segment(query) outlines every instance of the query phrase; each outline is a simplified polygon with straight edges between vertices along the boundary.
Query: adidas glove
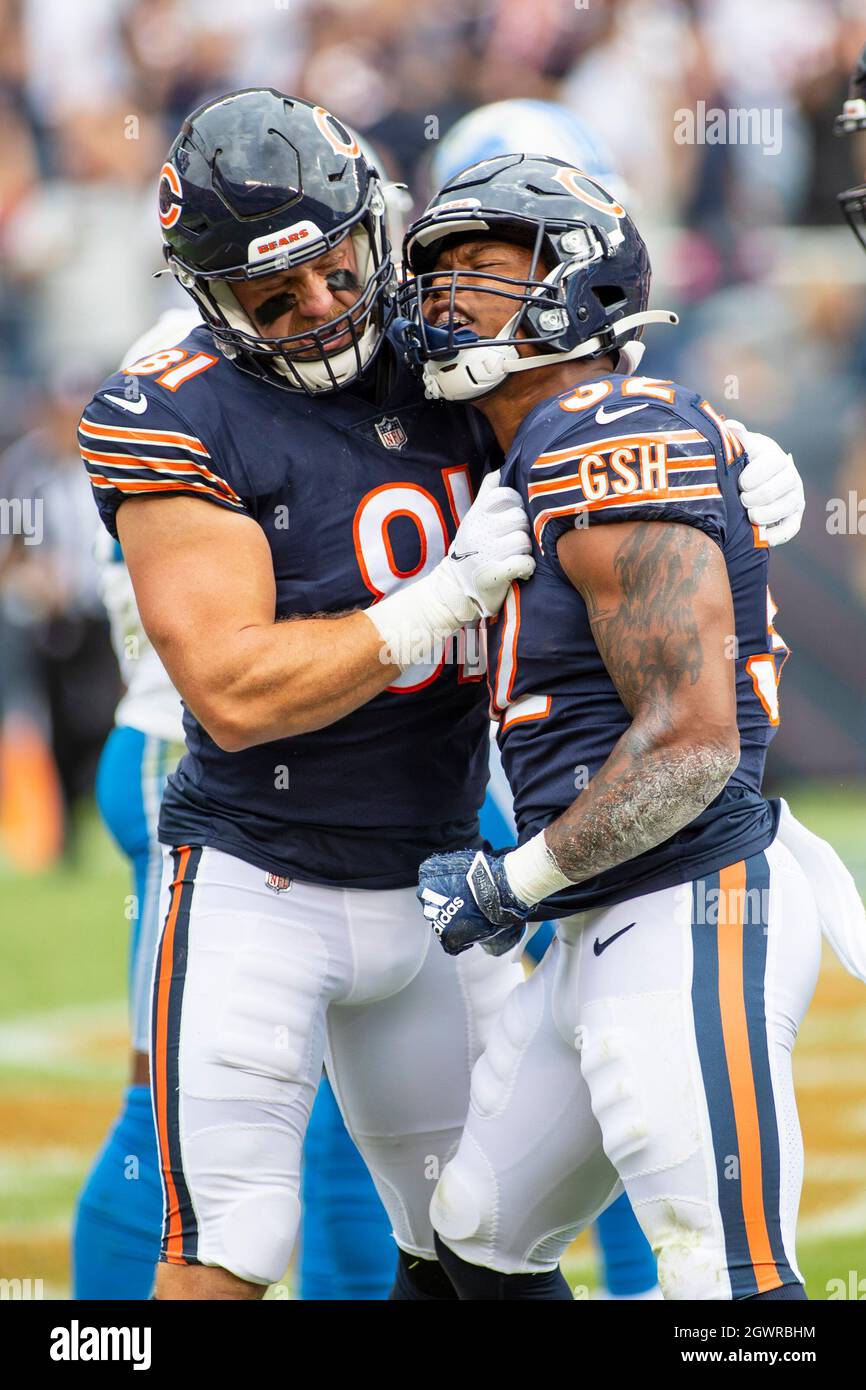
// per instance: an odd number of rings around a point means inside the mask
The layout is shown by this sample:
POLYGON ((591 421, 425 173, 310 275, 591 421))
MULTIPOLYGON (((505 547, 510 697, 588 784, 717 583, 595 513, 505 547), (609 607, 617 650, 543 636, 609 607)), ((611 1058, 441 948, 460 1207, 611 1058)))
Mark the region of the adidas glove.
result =
POLYGON ((425 914, 447 954, 458 955, 477 942, 492 956, 502 955, 516 945, 522 935, 530 907, 515 895, 508 882, 504 867, 505 854, 467 850, 429 856, 420 866, 418 896, 425 914))

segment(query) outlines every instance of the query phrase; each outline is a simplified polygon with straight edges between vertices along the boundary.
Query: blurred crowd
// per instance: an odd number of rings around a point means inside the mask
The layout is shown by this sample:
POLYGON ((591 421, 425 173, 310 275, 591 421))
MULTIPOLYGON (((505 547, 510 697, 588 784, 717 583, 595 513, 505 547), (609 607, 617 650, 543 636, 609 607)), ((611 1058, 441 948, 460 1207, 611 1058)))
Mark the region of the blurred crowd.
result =
POLYGON ((29 546, 0 526, 0 714, 23 707, 65 747, 80 699, 71 663, 68 680, 46 676, 54 652, 78 648, 83 665, 100 672, 81 733, 81 768, 62 770, 61 789, 67 804, 84 788, 116 685, 108 644, 97 657, 101 619, 89 547, 94 519, 74 442, 74 418, 92 390, 161 310, 184 299, 168 277, 152 278, 161 261, 154 179, 183 117, 208 97, 243 86, 270 85, 323 103, 375 143, 391 177, 407 181, 419 206, 429 191, 431 155, 454 121, 478 104, 518 96, 562 101, 601 135, 624 179, 656 263, 654 302, 684 310, 681 330, 649 339, 648 372, 687 378, 728 414, 774 433, 794 451, 807 483, 809 508, 802 538, 777 564, 787 590, 797 595, 783 708, 793 727, 777 741, 779 774, 866 772, 863 649, 866 573, 862 538, 827 535, 826 499, 866 492, 866 265, 837 213, 835 193, 861 179, 866 151, 859 139, 835 140, 832 125, 866 32, 865 0, 472 0, 74 0, 0 0, 0 498, 42 498, 50 515, 41 544, 29 546), (713 143, 705 113, 736 108, 764 112, 775 140, 713 143), (820 718, 819 738, 802 734, 820 718))

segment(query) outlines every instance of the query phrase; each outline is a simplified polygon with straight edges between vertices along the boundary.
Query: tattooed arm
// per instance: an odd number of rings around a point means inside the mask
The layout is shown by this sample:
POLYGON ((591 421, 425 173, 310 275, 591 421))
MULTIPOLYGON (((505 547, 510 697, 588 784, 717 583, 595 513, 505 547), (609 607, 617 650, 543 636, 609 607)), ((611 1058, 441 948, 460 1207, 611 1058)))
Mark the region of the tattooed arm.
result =
POLYGON ((654 847, 688 824, 719 794, 739 760, 734 667, 724 648, 735 628, 731 595, 722 552, 705 534, 689 525, 663 522, 634 522, 596 526, 567 533, 559 539, 558 554, 563 570, 584 599, 597 647, 632 721, 601 768, 572 806, 545 830, 546 843, 561 872, 577 883, 654 847))
POLYGON ((565 574, 584 599, 598 650, 632 721, 588 786, 557 820, 513 850, 503 853, 468 850, 432 856, 421 865, 418 897, 445 951, 456 955, 478 941, 495 956, 514 947, 533 904, 641 854, 689 824, 720 793, 739 760, 734 667, 725 648, 735 627, 732 600, 722 553, 704 533, 684 523, 642 522, 605 524, 564 534, 558 542, 558 555, 565 574))

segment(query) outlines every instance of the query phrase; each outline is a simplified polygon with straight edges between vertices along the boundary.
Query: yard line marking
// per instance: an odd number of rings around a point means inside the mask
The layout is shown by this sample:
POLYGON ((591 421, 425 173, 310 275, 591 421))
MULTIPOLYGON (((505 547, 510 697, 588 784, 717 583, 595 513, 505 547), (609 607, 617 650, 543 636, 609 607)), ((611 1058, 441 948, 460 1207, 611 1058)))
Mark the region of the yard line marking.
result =
POLYGON ((845 1204, 841 1204, 828 1211, 808 1217, 801 1217, 798 1227, 798 1242, 814 1242, 836 1236, 849 1237, 866 1231, 866 1196, 860 1196, 845 1204))

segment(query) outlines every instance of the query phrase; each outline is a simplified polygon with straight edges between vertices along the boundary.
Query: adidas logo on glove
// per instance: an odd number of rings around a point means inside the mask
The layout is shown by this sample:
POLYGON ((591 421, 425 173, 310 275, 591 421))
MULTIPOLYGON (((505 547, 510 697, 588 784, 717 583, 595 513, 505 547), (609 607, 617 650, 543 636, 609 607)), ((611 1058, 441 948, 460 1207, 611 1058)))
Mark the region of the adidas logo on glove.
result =
POLYGON ((455 897, 449 902, 436 917, 433 921, 433 928, 434 932, 437 936, 441 936, 444 929, 449 923, 464 904, 464 900, 459 897, 455 897))

